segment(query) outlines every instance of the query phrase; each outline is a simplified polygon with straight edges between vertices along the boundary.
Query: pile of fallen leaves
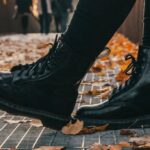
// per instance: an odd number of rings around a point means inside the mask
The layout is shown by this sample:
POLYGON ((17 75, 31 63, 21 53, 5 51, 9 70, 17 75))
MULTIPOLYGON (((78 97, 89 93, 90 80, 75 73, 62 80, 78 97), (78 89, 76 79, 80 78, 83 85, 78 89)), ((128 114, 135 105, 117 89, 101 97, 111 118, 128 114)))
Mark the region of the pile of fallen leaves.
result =
POLYGON ((111 51, 110 55, 99 59, 97 59, 95 63, 91 69, 92 72, 98 73, 98 75, 102 76, 106 76, 105 69, 111 69, 113 70, 118 69, 119 71, 119 72, 116 77, 116 81, 121 82, 119 83, 124 83, 129 77, 129 76, 125 74, 125 71, 130 63, 131 63, 131 60, 125 60, 125 57, 129 54, 131 54, 136 60, 137 58, 138 50, 138 46, 122 35, 120 34, 115 34, 111 40, 109 42, 107 46, 108 46, 111 51))
POLYGON ((55 36, 55 34, 53 34, 49 36, 39 34, 35 34, 23 35, 19 34, 21 35, 12 35, 0 36, 0 70, 2 71, 6 71, 10 69, 12 67, 18 64, 29 64, 46 55, 50 47, 47 44, 51 42, 53 43, 55 36))

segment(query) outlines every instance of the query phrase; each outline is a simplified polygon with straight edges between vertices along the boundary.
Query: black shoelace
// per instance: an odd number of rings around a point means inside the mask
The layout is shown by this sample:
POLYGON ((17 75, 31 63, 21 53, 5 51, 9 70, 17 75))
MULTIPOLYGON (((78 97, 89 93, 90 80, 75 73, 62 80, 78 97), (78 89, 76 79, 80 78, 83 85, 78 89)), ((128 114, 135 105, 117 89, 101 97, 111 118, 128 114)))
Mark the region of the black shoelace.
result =
POLYGON ((129 85, 130 85, 131 82, 135 79, 135 75, 136 75, 138 71, 137 70, 139 65, 140 65, 138 61, 136 61, 136 59, 131 54, 127 54, 125 57, 125 59, 126 61, 131 59, 131 62, 128 66, 124 72, 126 75, 130 75, 131 76, 129 80, 125 81, 125 83, 121 85, 117 88, 114 89, 112 95, 112 96, 116 94, 117 93, 118 93, 124 89, 129 85))
POLYGON ((51 47, 47 55, 43 57, 36 62, 31 64, 21 65, 16 66, 16 70, 14 71, 14 75, 16 72, 18 77, 19 75, 21 78, 21 75, 25 76, 29 76, 30 75, 34 76, 38 74, 41 75, 39 74, 43 74, 46 68, 47 67, 48 67, 49 60, 53 58, 51 57, 54 57, 54 55, 53 55, 55 52, 57 46, 58 40, 59 42, 58 36, 58 34, 55 39, 55 40, 54 44, 50 43, 48 44, 53 46, 52 47, 52 49, 51 47), (24 73, 25 71, 25 75, 24 73))

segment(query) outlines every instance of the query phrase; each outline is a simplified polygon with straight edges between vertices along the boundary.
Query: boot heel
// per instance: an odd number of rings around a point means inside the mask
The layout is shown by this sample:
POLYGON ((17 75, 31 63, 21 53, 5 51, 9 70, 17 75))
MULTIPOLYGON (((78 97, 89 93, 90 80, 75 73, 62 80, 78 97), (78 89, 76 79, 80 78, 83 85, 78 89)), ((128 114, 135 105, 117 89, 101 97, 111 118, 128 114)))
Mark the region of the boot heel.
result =
POLYGON ((61 121, 61 119, 53 118, 43 118, 41 119, 43 126, 54 129, 55 130, 61 130, 62 128, 63 127, 69 123, 70 119, 65 119, 67 120, 62 119, 61 121))

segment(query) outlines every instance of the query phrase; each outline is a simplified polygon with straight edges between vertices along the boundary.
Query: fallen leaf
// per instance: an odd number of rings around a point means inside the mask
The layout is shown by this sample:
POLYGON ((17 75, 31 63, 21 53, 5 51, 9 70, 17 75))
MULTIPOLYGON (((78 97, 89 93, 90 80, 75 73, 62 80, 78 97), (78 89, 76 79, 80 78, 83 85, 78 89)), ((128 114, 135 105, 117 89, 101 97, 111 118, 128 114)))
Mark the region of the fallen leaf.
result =
POLYGON ((106 74, 106 73, 102 71, 95 74, 98 76, 105 76, 106 74))
POLYGON ((109 124, 105 124, 107 125, 96 126, 87 128, 83 128, 80 132, 79 134, 92 134, 96 132, 99 132, 104 131, 108 128, 109 124))
POLYGON ((35 150, 64 150, 65 148, 61 146, 42 146, 42 147, 34 149, 35 150))
POLYGON ((97 143, 93 144, 89 149, 90 150, 108 150, 108 146, 99 144, 97 143))
POLYGON ((82 121, 77 120, 75 123, 70 122, 70 123, 67 124, 67 125, 63 127, 61 131, 63 134, 70 135, 76 135, 80 133, 84 126, 84 122, 82 121))
POLYGON ((125 135, 132 136, 132 137, 137 135, 137 133, 133 130, 127 129, 124 129, 120 130, 120 135, 125 135))
POLYGON ((149 145, 150 147, 150 136, 144 136, 142 137, 133 137, 129 139, 129 143, 133 146, 133 148, 137 149, 136 148, 138 149, 139 148, 146 148, 144 147, 149 148, 150 148, 149 145))
POLYGON ((147 144, 140 146, 137 147, 137 149, 142 149, 140 150, 144 149, 143 150, 145 149, 150 150, 150 143, 147 143, 147 144))
POLYGON ((30 122, 32 120, 4 120, 5 122, 9 124, 13 124, 26 123, 30 122))
POLYGON ((35 127, 42 127, 43 125, 41 121, 36 119, 32 119, 34 120, 31 120, 30 125, 34 126, 35 127))
POLYGON ((7 150, 18 150, 15 148, 10 148, 7 150))
POLYGON ((122 150, 122 146, 120 145, 103 145, 96 143, 92 145, 89 149, 90 150, 122 150))
POLYGON ((99 95, 103 93, 108 92, 110 89, 106 87, 107 88, 99 89, 101 90, 95 89, 87 91, 81 92, 78 94, 85 95, 92 95, 96 96, 94 95, 99 95))
POLYGON ((121 141, 120 143, 119 141, 119 145, 120 145, 124 148, 126 148, 131 147, 130 143, 125 141, 121 141))
POLYGON ((109 90, 104 93, 100 95, 100 98, 103 100, 109 99, 108 98, 111 93, 111 91, 109 90))
POLYGON ((129 77, 129 76, 125 74, 125 72, 124 71, 120 71, 120 73, 115 77, 116 81, 123 83, 130 78, 129 77))
POLYGON ((41 44, 37 46, 37 49, 41 49, 46 48, 52 46, 52 44, 48 43, 44 44, 41 44))

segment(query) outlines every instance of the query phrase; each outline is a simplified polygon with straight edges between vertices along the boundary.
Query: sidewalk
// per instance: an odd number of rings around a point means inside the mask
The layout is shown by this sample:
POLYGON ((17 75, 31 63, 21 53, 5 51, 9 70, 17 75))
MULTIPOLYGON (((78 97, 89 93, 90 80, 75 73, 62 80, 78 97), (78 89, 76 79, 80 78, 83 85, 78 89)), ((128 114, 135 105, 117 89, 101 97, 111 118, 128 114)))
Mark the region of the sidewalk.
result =
MULTIPOLYGON (((2 111, 0 111, 0 144, 2 149, 15 148, 21 150, 29 150, 43 146, 62 146, 66 147, 66 150, 76 150, 74 149, 84 150, 88 149, 91 145, 95 143, 108 144, 116 144, 122 141, 128 141, 128 136, 120 136, 120 130, 116 131, 108 131, 91 134, 87 135, 67 136, 60 133, 44 127, 36 127, 27 123, 15 123, 11 124, 5 121, 8 120, 28 120, 28 118, 20 116, 13 116, 2 111)), ((19 61, 15 60, 16 58, 14 52, 8 54, 11 56, 5 59, 5 62, 1 63, 0 67, 2 71, 6 66, 6 69, 19 62, 20 60, 20 63, 29 61, 33 61, 32 58, 36 60, 39 55, 43 55, 48 50, 44 48, 44 52, 41 50, 34 51, 28 50, 31 48, 37 48, 30 43, 40 43, 32 39, 39 37, 38 39, 42 42, 42 39, 46 39, 45 42, 49 39, 53 41, 55 35, 49 35, 48 37, 39 35, 35 35, 21 36, 15 35, 10 37, 8 36, 4 37, 0 37, 0 53, 1 51, 0 62, 7 56, 3 54, 5 48, 5 52, 17 49, 16 55, 22 56, 22 58, 19 58, 19 61), (31 47, 27 50, 26 51, 33 55, 29 58, 23 54, 27 46, 21 48, 21 44, 23 46, 27 45, 24 43, 28 43, 31 47), (8 43, 4 45, 4 41, 8 41, 8 43), (18 39, 19 43, 16 42, 18 39), (3 64, 7 63, 7 65, 3 64)), ((88 72, 85 77, 79 89, 79 96, 75 108, 74 112, 81 106, 86 104, 87 105, 102 103, 107 101, 108 94, 104 93, 100 94, 84 94, 88 91, 98 90, 98 91, 104 88, 107 88, 111 90, 112 87, 118 87, 119 83, 115 79, 116 75, 119 71, 116 66, 115 71, 113 68, 109 68, 102 72, 88 72)), ((141 136, 150 134, 150 129, 140 128, 142 129, 135 129, 136 133, 141 136)), ((103 59, 100 65, 105 66, 109 64, 108 60, 103 59)))

